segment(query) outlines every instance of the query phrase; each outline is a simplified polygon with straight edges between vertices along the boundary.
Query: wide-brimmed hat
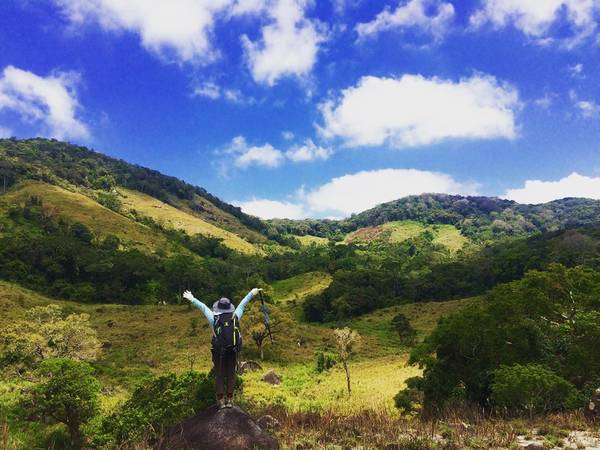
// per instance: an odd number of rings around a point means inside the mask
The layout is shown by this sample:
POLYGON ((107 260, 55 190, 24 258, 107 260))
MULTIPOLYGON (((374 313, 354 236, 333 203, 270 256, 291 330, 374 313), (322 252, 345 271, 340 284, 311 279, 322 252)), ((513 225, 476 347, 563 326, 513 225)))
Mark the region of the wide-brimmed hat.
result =
POLYGON ((230 313, 235 311, 235 307, 228 298, 224 297, 214 303, 212 309, 214 314, 230 313))

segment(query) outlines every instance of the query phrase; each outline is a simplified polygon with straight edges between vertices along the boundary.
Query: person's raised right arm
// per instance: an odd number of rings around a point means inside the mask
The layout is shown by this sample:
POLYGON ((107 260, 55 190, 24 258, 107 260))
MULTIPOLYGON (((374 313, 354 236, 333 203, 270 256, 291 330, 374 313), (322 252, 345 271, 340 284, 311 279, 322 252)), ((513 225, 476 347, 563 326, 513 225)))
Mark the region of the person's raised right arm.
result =
POLYGON ((193 296, 191 292, 188 290, 183 293, 183 297, 189 301, 194 306, 201 311, 205 316, 209 323, 211 327, 213 327, 214 321, 214 315, 211 309, 204 304, 193 296))

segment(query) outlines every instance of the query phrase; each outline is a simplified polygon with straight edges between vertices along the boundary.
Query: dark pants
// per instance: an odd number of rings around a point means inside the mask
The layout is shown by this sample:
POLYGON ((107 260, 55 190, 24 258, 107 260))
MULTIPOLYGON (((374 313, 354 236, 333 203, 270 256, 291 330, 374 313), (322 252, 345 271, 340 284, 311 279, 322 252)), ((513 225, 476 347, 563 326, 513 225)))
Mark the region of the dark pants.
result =
POLYGON ((212 351, 212 358, 214 366, 214 370, 216 381, 216 394, 217 398, 223 398, 225 391, 225 384, 227 387, 227 395, 232 396, 235 388, 237 355, 235 352, 228 353, 221 355, 213 350, 212 351))

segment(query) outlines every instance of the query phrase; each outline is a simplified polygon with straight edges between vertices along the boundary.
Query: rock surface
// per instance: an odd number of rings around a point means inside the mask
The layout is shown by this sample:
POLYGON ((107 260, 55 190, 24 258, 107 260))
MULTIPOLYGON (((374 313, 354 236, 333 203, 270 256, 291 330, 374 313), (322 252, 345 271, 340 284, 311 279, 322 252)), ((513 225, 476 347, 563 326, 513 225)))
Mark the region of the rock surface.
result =
POLYGON ((157 450, 193 450, 197 449, 208 450, 252 450, 257 448, 263 450, 279 450, 279 444, 274 438, 260 428, 258 424, 245 412, 238 407, 219 409, 216 405, 208 408, 199 414, 171 428, 157 446, 157 450))
POLYGON ((277 385, 281 384, 281 380, 279 376, 272 370, 271 370, 265 374, 262 378, 262 381, 273 385, 277 385))
POLYGON ((274 417, 270 415, 263 415, 257 420, 257 424, 263 429, 268 430, 273 430, 279 427, 279 421, 274 417))
POLYGON ((238 370, 239 374, 242 374, 248 371, 251 371, 262 370, 262 366, 258 363, 254 361, 248 360, 250 361, 244 361, 239 364, 238 370))

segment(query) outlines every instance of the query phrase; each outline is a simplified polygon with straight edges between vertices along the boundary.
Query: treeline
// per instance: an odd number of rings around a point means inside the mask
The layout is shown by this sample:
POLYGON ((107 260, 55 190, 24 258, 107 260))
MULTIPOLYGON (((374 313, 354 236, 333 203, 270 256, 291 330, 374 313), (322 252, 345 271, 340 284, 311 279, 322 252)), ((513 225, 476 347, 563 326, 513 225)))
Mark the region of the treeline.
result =
POLYGON ((80 187, 109 190, 117 185, 139 191, 167 203, 172 203, 173 198, 185 201, 193 209, 201 213, 205 208, 193 199, 197 195, 207 200, 218 208, 235 217, 244 225, 260 232, 265 230, 264 224, 257 218, 243 213, 240 208, 224 202, 204 189, 156 171, 97 153, 85 147, 70 144, 51 139, 36 138, 24 140, 0 139, 0 189, 7 188, 23 179, 31 179, 54 183, 59 179, 66 180, 80 187))
POLYGON ((600 271, 582 267, 569 268, 554 263, 545 271, 530 271, 520 280, 494 287, 483 299, 442 320, 432 334, 412 351, 411 363, 419 364, 424 370, 423 376, 409 380, 408 387, 395 398, 399 408, 410 411, 419 402, 428 413, 436 413, 454 401, 469 401, 502 413, 516 414, 521 413, 534 414, 581 407, 600 384, 600 271))
POLYGON ((169 255, 163 252, 148 254, 135 249, 125 248, 116 235, 95 235, 85 224, 68 222, 52 214, 52 210, 46 208, 38 198, 32 196, 25 204, 10 206, 6 218, 0 221, 0 278, 17 282, 25 286, 52 296, 86 302, 103 302, 128 304, 166 302, 178 302, 182 291, 191 288, 199 298, 210 300, 224 295, 236 299, 250 288, 311 270, 326 270, 330 259, 328 248, 311 247, 294 253, 274 254, 264 258, 242 255, 227 248, 217 239, 200 235, 190 236, 180 231, 166 231, 171 241, 181 245, 180 253, 169 255))
MULTIPOLYGON (((488 246, 477 253, 461 255, 456 259, 440 257, 444 250, 423 238, 408 240, 399 245, 389 245, 384 253, 358 256, 338 262, 339 270, 333 270, 333 282, 321 294, 308 298, 303 305, 305 317, 312 321, 342 320, 369 312, 379 308, 405 302, 420 301, 433 301, 463 298, 482 294, 496 285, 522 278, 527 271, 535 269, 544 270, 552 263, 559 263, 569 267, 580 265, 600 269, 600 227, 571 229, 542 234, 526 239, 508 241, 488 246)), ((368 249, 376 246, 372 244, 368 249)))
POLYGON ((465 197, 456 195, 434 194, 423 194, 416 196, 410 196, 380 205, 368 210, 339 221, 310 219, 302 220, 272 220, 268 222, 281 233, 286 233, 302 235, 308 234, 317 236, 334 238, 342 233, 347 233, 363 227, 380 225, 392 221, 412 220, 427 224, 450 224, 456 226, 463 235, 476 242, 482 242, 510 237, 524 237, 541 232, 548 232, 570 227, 581 226, 599 225, 600 209, 600 201, 587 199, 569 198, 538 205, 525 205, 502 199, 486 197, 465 197))

